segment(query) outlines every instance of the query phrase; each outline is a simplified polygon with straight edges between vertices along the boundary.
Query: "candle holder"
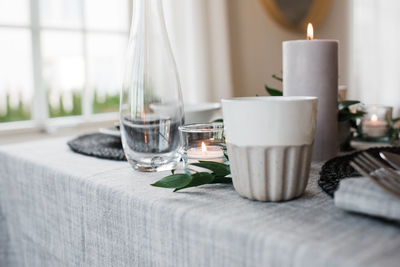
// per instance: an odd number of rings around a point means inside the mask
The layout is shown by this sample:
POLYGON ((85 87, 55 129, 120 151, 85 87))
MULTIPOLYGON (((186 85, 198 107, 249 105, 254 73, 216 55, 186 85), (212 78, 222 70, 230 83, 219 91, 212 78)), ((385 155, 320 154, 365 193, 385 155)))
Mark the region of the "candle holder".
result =
POLYGON ((223 163, 225 162, 224 152, 226 147, 223 133, 224 129, 223 123, 209 123, 205 124, 191 124, 180 126, 179 129, 181 138, 182 150, 182 156, 186 169, 189 164, 201 161, 211 161, 223 163))
POLYGON ((358 126, 358 133, 362 141, 373 142, 388 142, 390 139, 390 134, 392 127, 392 112, 393 108, 389 106, 373 105, 369 105, 362 108, 365 114, 362 118, 358 126))

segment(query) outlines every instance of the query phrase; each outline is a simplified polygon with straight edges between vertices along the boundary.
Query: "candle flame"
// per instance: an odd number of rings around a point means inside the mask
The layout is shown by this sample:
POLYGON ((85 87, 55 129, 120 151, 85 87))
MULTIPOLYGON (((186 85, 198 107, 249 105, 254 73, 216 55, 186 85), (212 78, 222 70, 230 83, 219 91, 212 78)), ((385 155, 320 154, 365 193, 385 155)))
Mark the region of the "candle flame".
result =
POLYGON ((201 147, 202 152, 207 152, 207 148, 204 142, 202 142, 201 147))
POLYGON ((313 40, 314 38, 314 34, 313 25, 310 23, 308 23, 307 28, 307 40, 313 40))
POLYGON ((375 114, 374 113, 371 117, 371 121, 378 121, 378 116, 375 114))

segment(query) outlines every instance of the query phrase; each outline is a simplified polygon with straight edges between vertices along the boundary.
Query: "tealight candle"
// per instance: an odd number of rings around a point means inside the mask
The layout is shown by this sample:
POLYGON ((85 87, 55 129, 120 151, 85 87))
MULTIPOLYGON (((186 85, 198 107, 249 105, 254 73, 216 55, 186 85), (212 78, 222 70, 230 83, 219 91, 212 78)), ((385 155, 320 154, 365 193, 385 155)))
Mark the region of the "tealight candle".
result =
POLYGON ((194 159, 203 160, 207 160, 219 158, 222 158, 224 155, 222 148, 217 146, 206 146, 204 142, 201 142, 201 147, 197 148, 191 148, 187 151, 187 155, 189 159, 194 158, 194 159))
MULTIPOLYGON (((181 137, 182 151, 182 157, 185 165, 185 169, 189 165, 201 161, 211 161, 216 162, 223 163, 225 159, 224 152, 225 145, 223 133, 224 128, 222 123, 210 123, 206 124, 192 124, 180 126, 179 129, 181 137)), ((194 166, 190 166, 191 170, 194 166)))
POLYGON ((364 134, 369 136, 370 137, 382 137, 386 135, 388 128, 388 122, 386 121, 380 121, 378 120, 378 116, 375 114, 373 114, 370 120, 363 121, 362 130, 364 134))
POLYGON ((363 110, 366 114, 364 116, 361 120, 359 127, 359 133, 361 134, 361 138, 365 141, 375 141, 373 142, 382 141, 388 141, 388 134, 391 127, 392 121, 392 107, 375 105, 364 106, 363 110))

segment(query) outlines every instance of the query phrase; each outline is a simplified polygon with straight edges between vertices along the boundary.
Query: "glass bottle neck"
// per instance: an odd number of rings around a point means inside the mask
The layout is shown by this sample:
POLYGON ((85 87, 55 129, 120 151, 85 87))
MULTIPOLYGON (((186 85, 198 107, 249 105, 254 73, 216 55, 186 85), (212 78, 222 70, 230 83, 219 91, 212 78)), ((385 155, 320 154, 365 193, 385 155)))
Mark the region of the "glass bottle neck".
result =
POLYGON ((142 25, 147 25, 151 24, 164 23, 164 18, 162 9, 162 5, 160 0, 133 0, 133 11, 132 29, 136 29, 142 25))

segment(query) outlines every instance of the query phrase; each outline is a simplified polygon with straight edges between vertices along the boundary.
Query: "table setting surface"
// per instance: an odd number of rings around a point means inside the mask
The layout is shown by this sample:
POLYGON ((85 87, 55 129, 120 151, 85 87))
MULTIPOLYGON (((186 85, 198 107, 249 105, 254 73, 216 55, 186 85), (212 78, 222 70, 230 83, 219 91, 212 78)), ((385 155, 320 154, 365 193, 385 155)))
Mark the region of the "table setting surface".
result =
POLYGON ((61 138, 0 147, 0 266, 112 266, 366 266, 397 266, 400 261, 400 228, 398 223, 348 213, 334 206, 334 200, 319 188, 317 181, 322 163, 312 163, 309 182, 305 192, 300 198, 286 202, 260 202, 248 200, 238 195, 232 185, 218 184, 189 189, 174 193, 169 190, 149 186, 168 172, 142 173, 133 170, 129 163, 94 158, 76 154, 70 150, 66 143, 72 138, 61 138))

